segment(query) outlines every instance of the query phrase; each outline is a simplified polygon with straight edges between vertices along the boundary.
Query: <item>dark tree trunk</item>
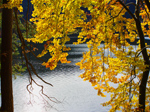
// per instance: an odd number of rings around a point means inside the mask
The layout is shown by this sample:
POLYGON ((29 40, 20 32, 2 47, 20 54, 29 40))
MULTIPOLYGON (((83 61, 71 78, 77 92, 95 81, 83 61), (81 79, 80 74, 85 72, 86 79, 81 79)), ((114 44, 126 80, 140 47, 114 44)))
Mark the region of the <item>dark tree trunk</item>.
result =
MULTIPOLYGON (((149 74, 149 67, 146 67, 146 71, 143 72, 143 74, 139 88, 139 95, 140 93, 139 98, 139 102, 140 106, 139 107, 141 111, 141 112, 145 112, 145 105, 146 91, 146 87, 149 74)), ((140 39, 140 43, 141 49, 143 49, 142 51, 142 54, 144 59, 144 63, 145 65, 149 65, 149 59, 146 49, 145 49, 142 48, 145 48, 145 43, 144 36, 141 26, 139 19, 138 21, 137 19, 136 24, 140 39)))
MULTIPOLYGON (((1 100, 2 104, 1 110, 4 111, 8 112, 12 112, 14 111, 13 106, 13 97, 12 80, 12 9, 4 8, 3 7, 2 14, 2 38, 1 55, 1 98, 2 96, 1 100)), ((9 1, 7 0, 3 0, 3 3, 7 3, 9 1)))
MULTIPOLYGON (((145 100, 146 96, 146 88, 147 82, 149 75, 149 66, 148 68, 147 66, 146 71, 143 72, 143 75, 139 89, 139 95, 140 93, 139 98, 139 104, 140 104, 139 108, 141 112, 145 112, 145 102, 146 98, 145 100)), ((137 29, 139 34, 140 39, 141 49, 145 47, 145 43, 144 36, 141 26, 140 20, 139 18, 136 22, 137 29)), ((143 49, 142 54, 145 62, 143 63, 146 65, 150 65, 149 60, 149 59, 146 49, 143 49)), ((145 2, 150 12, 150 4, 149 0, 145 0, 145 2)), ((138 15, 139 17, 139 14, 138 15)))
MULTIPOLYGON (((142 55, 144 60, 144 65, 149 65, 149 59, 147 51, 145 47, 146 47, 145 44, 145 40, 143 31, 141 25, 140 17, 139 12, 140 14, 139 10, 140 10, 139 4, 140 2, 141 1, 137 0, 136 5, 135 12, 136 18, 135 23, 136 21, 136 26, 138 33, 138 34, 140 38, 140 46, 142 51, 142 55)), ((146 91, 146 87, 149 74, 149 66, 147 66, 145 71, 143 71, 143 74, 139 88, 139 108, 141 112, 145 112, 145 107, 146 91)))

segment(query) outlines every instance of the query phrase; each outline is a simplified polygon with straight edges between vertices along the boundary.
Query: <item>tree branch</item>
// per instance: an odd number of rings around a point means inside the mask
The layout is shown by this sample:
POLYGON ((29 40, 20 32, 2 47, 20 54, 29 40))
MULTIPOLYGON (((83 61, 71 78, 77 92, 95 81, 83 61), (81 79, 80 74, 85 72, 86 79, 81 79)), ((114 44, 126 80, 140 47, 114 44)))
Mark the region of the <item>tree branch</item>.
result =
POLYGON ((44 96, 50 100, 51 101, 55 103, 60 103, 60 101, 59 101, 54 97, 50 97, 44 93, 44 89, 43 85, 38 84, 32 77, 31 71, 32 69, 33 72, 40 80, 46 84, 51 85, 49 86, 54 86, 52 84, 47 82, 36 73, 36 71, 31 63, 29 62, 25 52, 25 43, 21 32, 18 24, 17 11, 17 9, 14 9, 15 13, 16 22, 18 35, 19 35, 20 40, 22 44, 22 48, 24 57, 26 62, 26 66, 29 74, 29 83, 26 87, 29 93, 29 94, 33 94, 34 96, 34 93, 32 93, 32 87, 33 89, 32 85, 33 81, 37 86, 41 87, 41 89, 42 90, 38 91, 42 93, 39 93, 42 97, 44 100, 43 96, 44 96), (31 68, 31 69, 30 71, 29 65, 31 68), (29 87, 31 86, 31 91, 29 87))
POLYGON ((149 10, 150 13, 150 4, 149 0, 144 0, 149 10))
POLYGON ((15 10, 15 14, 16 20, 17 29, 19 36, 20 39, 22 44, 23 50, 24 54, 23 52, 26 62, 26 63, 30 65, 32 70, 37 77, 45 83, 49 85, 53 86, 53 85, 47 82, 40 77, 36 72, 34 68, 30 62, 29 62, 25 53, 25 41, 24 40, 21 32, 18 24, 17 11, 18 10, 15 10))
POLYGON ((121 0, 117 0, 127 11, 131 16, 135 21, 136 19, 136 17, 134 15, 127 7, 121 0))

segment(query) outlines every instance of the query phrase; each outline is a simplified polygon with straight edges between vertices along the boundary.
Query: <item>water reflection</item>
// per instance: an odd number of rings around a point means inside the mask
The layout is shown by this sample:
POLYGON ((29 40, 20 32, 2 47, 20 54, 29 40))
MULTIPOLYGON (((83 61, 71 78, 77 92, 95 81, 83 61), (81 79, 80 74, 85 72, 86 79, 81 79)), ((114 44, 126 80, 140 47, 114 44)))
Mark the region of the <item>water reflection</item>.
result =
POLYGON ((39 94, 40 88, 35 85, 33 85, 33 93, 36 95, 29 95, 28 91, 26 90, 26 86, 29 82, 28 81, 28 74, 24 72, 23 76, 19 76, 16 80, 13 81, 14 91, 14 98, 15 112, 106 112, 108 111, 110 107, 103 107, 99 104, 106 101, 110 98, 109 97, 105 98, 101 98, 100 96, 97 96, 97 91, 93 89, 93 88, 89 82, 85 82, 81 80, 78 76, 84 71, 79 70, 79 67, 78 67, 73 64, 75 63, 81 59, 82 53, 83 51, 87 51, 87 49, 84 44, 75 48, 75 46, 69 45, 67 46, 71 46, 73 48, 71 52, 68 52, 72 55, 74 55, 74 57, 69 57, 69 58, 73 63, 69 64, 59 64, 57 68, 55 70, 51 71, 48 69, 46 69, 39 64, 42 62, 38 62, 34 60, 32 60, 32 62, 38 73, 44 79, 54 85, 54 87, 49 86, 45 84, 41 81, 35 76, 33 74, 33 78, 40 84, 44 84, 44 92, 49 96, 51 96, 57 98, 62 103, 45 102, 49 100, 45 97, 44 96, 45 101, 39 94), (78 51, 76 52, 73 51, 78 51))

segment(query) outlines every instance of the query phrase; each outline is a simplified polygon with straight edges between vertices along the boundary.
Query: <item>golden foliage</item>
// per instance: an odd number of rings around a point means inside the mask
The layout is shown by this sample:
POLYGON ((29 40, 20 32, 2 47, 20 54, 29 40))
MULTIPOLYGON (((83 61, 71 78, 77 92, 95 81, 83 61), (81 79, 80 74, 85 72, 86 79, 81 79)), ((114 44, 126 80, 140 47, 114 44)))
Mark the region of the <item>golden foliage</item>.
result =
MULTIPOLYGON (((48 53, 49 53, 51 57, 48 61, 43 63, 42 65, 52 70, 56 67, 58 62, 65 63, 70 63, 67 59, 68 53, 65 51, 69 51, 71 49, 66 47, 65 43, 71 39, 67 36, 69 32, 70 33, 74 32, 76 28, 83 28, 79 34, 78 41, 73 44, 80 44, 86 42, 89 51, 83 53, 83 59, 79 62, 75 64, 81 67, 79 68, 84 70, 84 73, 79 76, 85 81, 89 81, 92 85, 98 91, 98 95, 105 97, 104 92, 111 93, 111 98, 108 102, 101 104, 104 106, 110 105, 113 107, 109 110, 113 112, 116 110, 129 111, 135 111, 139 105, 138 102, 139 90, 138 86, 142 76, 141 74, 145 69, 147 65, 145 65, 141 55, 137 56, 139 52, 140 47, 134 47, 126 40, 128 39, 133 43, 138 36, 136 26, 134 19, 128 18, 125 17, 126 10, 122 6, 120 3, 115 0, 31 0, 32 5, 33 3, 34 9, 31 20, 36 26, 36 30, 37 32, 33 38, 27 39, 27 41, 31 41, 37 43, 41 43, 46 42, 43 51, 37 57, 41 57, 48 53), (80 7, 88 8, 90 14, 85 13, 80 7), (87 16, 91 16, 93 18, 86 23, 87 16)), ((140 9, 141 22, 144 34, 150 37, 150 23, 149 14, 147 14, 148 10, 145 4, 144 8, 140 9), (148 28, 145 27, 148 26, 148 28)), ((9 3, 15 5, 19 8, 22 1, 17 0, 13 0, 9 3)), ((149 98, 150 92, 147 91, 146 105, 146 109, 149 110, 149 98)), ((150 84, 148 82, 147 90, 150 90, 149 88, 150 84)), ((140 41, 137 42, 140 43, 140 41)))

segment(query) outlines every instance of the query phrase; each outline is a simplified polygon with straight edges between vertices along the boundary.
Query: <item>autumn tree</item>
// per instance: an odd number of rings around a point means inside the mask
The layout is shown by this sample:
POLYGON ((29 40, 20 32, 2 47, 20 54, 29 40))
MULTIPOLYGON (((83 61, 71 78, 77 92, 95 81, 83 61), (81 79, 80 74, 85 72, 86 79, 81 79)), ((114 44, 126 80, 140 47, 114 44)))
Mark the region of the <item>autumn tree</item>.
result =
POLYGON ((51 54, 49 59, 41 65, 52 70, 56 67, 58 62, 65 63, 69 63, 71 62, 66 60, 68 55, 67 51, 71 49, 66 47, 65 43, 70 40, 67 33, 74 32, 78 27, 82 28, 80 34, 79 32, 78 41, 74 44, 80 44, 86 42, 89 51, 83 53, 83 59, 76 64, 85 71, 80 77, 90 82, 98 92, 98 95, 105 97, 104 92, 111 93, 111 98, 109 101, 102 104, 104 106, 111 105, 112 107, 109 111, 113 111, 122 109, 122 111, 147 111, 150 109, 149 102, 149 96, 150 92, 149 83, 149 57, 148 55, 149 51, 149 47, 145 42, 145 36, 150 37, 150 19, 149 15, 150 9, 150 5, 149 0, 133 0, 131 3, 130 0, 54 0, 30 0, 34 7, 34 10, 32 16, 33 18, 29 20, 36 25, 36 30, 37 32, 33 38, 26 40, 37 43, 41 43, 46 42, 43 51, 37 57, 41 57, 47 53, 51 54), (136 48, 129 43, 131 42, 135 42, 133 41, 138 40, 136 48), (88 14, 82 8, 88 8, 91 14, 88 14), (87 19, 88 15, 90 15, 91 18, 88 22, 87 19), (116 84, 116 86, 112 86, 112 84, 116 84), (127 17, 128 14, 131 17, 127 17))
MULTIPOLYGON (((89 51, 83 53, 83 59, 76 64, 80 66, 85 72, 79 76, 80 77, 91 82, 92 86, 98 91, 98 95, 105 97, 104 92, 111 93, 111 99, 107 102, 103 103, 103 106, 111 105, 113 107, 109 110, 112 111, 122 109, 122 111, 145 111, 149 110, 149 96, 150 92, 149 83, 149 57, 148 55, 149 51, 149 47, 145 42, 145 36, 150 37, 150 22, 149 18, 150 4, 148 0, 134 0, 131 2, 128 0, 61 0, 30 0, 34 7, 34 10, 32 16, 33 18, 29 20, 36 25, 36 32, 34 38, 28 38, 27 41, 31 41, 37 43, 41 43, 46 42, 43 51, 38 56, 39 58, 43 56, 47 53, 50 53, 50 58, 45 63, 44 61, 42 65, 52 70, 56 67, 58 62, 65 63, 71 63, 67 59, 68 54, 69 53, 65 52, 70 50, 70 48, 67 48, 65 43, 70 40, 67 34, 74 32, 78 28, 82 28, 79 34, 78 41, 73 44, 80 44, 86 42, 89 51), (140 46, 133 47, 130 43, 134 41, 138 40, 137 44, 140 46), (86 13, 83 9, 87 7, 91 14, 86 13), (88 22, 87 18, 90 14, 91 18, 88 22), (125 17, 130 14, 129 18, 125 17), (112 84, 116 84, 116 86, 112 86, 112 84), (130 42, 126 41, 130 39, 130 42)), ((21 1, 18 0, 14 1, 10 1, 5 7, 11 8, 16 6, 21 10, 20 5, 21 1)), ((17 26, 20 39, 23 39, 20 32, 19 27, 17 26)), ((31 80, 30 84, 35 81, 31 80)), ((27 65, 31 64, 27 61, 27 65)))
MULTIPOLYGON (((39 76, 33 66, 29 61, 28 57, 27 57, 26 53, 30 52, 38 59, 34 53, 33 52, 37 48, 32 47, 30 43, 29 45, 29 47, 25 41, 25 38, 30 38, 28 37, 32 36, 33 32, 28 32, 32 29, 28 27, 31 26, 35 27, 30 23, 31 22, 26 21, 26 30, 24 31, 21 29, 25 26, 22 24, 20 24, 20 21, 18 17, 18 9, 21 13, 23 10, 23 9, 21 5, 22 1, 23 0, 4 0, 3 3, 4 4, 0 4, 0 8, 2 8, 2 33, 1 52, 1 90, 2 104, 1 111, 13 112, 14 111, 13 100, 12 78, 12 71, 15 71, 15 73, 17 68, 17 71, 21 72, 25 70, 22 66, 18 65, 13 66, 14 69, 12 69, 12 53, 16 52, 12 50, 14 50, 14 46, 12 44, 15 40, 15 38, 12 38, 12 27, 13 25, 13 31, 16 31, 13 34, 17 35, 20 41, 22 53, 24 57, 25 61, 25 64, 29 73, 29 84, 27 85, 27 89, 30 94, 33 94, 32 91, 33 88, 32 85, 34 82, 37 86, 41 87, 40 94, 41 96, 42 94, 42 98, 46 97, 51 101, 55 103, 58 103, 59 101, 53 97, 53 98, 50 97, 46 95, 43 91, 44 87, 40 84, 35 81, 31 74, 31 71, 42 81, 46 84, 53 86, 53 85, 47 82, 39 76), (12 10, 14 12, 14 16, 12 12, 12 10)), ((17 46, 15 46, 15 50, 18 50, 17 46)), ((16 72, 15 75, 13 76, 16 76, 16 72)))

